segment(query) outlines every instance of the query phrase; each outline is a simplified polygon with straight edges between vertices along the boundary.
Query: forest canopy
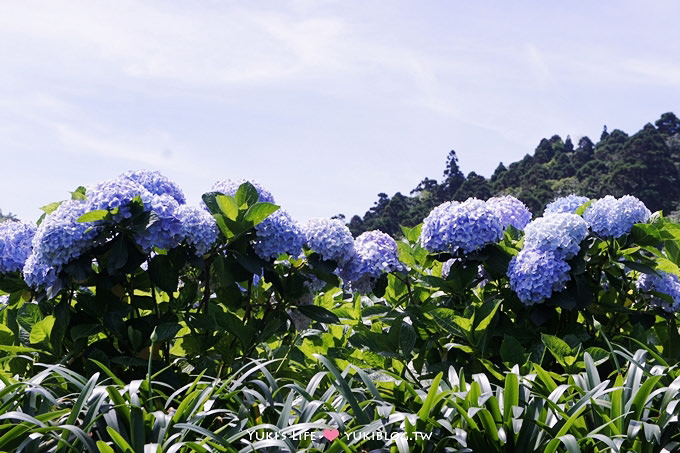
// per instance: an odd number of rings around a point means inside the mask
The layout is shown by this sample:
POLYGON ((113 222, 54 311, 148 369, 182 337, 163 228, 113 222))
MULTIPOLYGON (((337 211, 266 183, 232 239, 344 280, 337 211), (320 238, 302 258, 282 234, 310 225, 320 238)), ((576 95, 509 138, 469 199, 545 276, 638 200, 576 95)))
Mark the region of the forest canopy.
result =
POLYGON ((465 176, 459 168, 456 152, 452 150, 448 153, 441 181, 425 177, 407 196, 399 192, 390 197, 385 193, 378 194, 378 200, 363 216, 353 215, 348 225, 354 236, 366 231, 377 229, 392 235, 401 235, 400 225, 412 227, 420 223, 434 207, 446 201, 463 201, 470 197, 485 199, 499 195, 513 195, 526 204, 535 216, 540 215, 547 204, 558 197, 574 194, 595 198, 610 194, 617 197, 629 194, 639 198, 653 211, 662 210, 665 216, 677 217, 675 212, 680 204, 680 119, 672 112, 662 114, 653 124, 649 123, 632 136, 619 129, 608 131, 605 125, 597 144, 585 135, 573 143, 570 136, 563 138, 557 135, 542 139, 532 154, 526 154, 521 160, 506 165, 501 162, 491 176, 487 178, 473 171, 465 176))

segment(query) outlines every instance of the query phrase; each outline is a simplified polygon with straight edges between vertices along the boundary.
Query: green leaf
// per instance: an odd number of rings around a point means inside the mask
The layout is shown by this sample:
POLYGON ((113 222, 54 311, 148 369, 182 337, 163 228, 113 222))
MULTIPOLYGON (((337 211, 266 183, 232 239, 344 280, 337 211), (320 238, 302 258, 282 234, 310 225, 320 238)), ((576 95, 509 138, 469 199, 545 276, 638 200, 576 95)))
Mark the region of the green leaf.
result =
POLYGON ((173 261, 168 255, 162 255, 158 254, 152 258, 149 263, 149 275, 153 283, 166 293, 171 294, 177 291, 179 276, 179 270, 175 268, 173 261))
POLYGON ((428 312, 433 318, 436 324, 446 331, 450 332, 450 333, 463 331, 466 334, 471 331, 474 320, 474 315, 470 318, 459 317, 454 310, 446 308, 437 308, 428 312))
POLYGON ((72 201, 73 200, 85 200, 87 199, 86 194, 86 188, 83 186, 79 186, 79 187, 74 190, 74 191, 70 192, 72 201))
POLYGON ((228 218, 235 221, 238 219, 239 211, 239 207, 234 197, 229 195, 216 195, 215 200, 221 212, 228 218))
POLYGON ((76 220, 81 223, 100 221, 107 219, 110 215, 108 210, 93 210, 82 215, 76 220))
POLYGON ((44 213, 48 215, 57 209, 62 203, 63 202, 53 202, 39 208, 44 212, 44 213))
POLYGON ((543 343, 548 349, 560 364, 564 365, 566 358, 572 354, 572 348, 563 340, 555 336, 550 335, 546 334, 542 334, 541 338, 543 343))
POLYGON ((272 203, 264 202, 258 202, 253 205, 249 207, 243 219, 253 223, 253 225, 257 225, 270 215, 279 209, 279 206, 272 203))
POLYGON ((415 330, 412 325, 411 325, 406 322, 402 321, 401 326, 399 341, 399 345, 403 354, 407 357, 411 352, 415 345, 417 337, 415 330))
POLYGON ((161 342, 169 340, 174 339, 177 333, 181 330, 182 326, 178 323, 161 323, 155 327, 152 333, 151 338, 152 342, 161 342))
POLYGON ((219 192, 207 192, 202 195, 202 199, 208 208, 211 214, 215 215, 216 214, 220 214, 221 212, 220 208, 216 200, 216 196, 223 195, 219 192))
POLYGON ((43 343, 49 345, 50 336, 54 326, 56 320, 54 316, 50 315, 34 324, 30 332, 29 340, 31 344, 39 344, 43 343))
POLYGON ((21 306, 17 315, 17 323, 25 330, 29 332, 31 331, 33 326, 38 322, 44 318, 37 304, 25 304, 21 306))
POLYGON ((329 324, 336 323, 340 323, 340 319, 334 313, 327 309, 323 307, 315 305, 303 305, 296 307, 302 314, 315 321, 329 324))
POLYGON ((505 334, 500 349, 500 355, 503 362, 513 364, 517 364, 521 365, 526 362, 527 356, 525 348, 514 336, 505 334))
POLYGON ((423 402, 421 409, 419 410, 417 414, 420 420, 427 421, 428 418, 432 409, 438 400, 438 396, 440 395, 439 388, 439 384, 442 378, 443 374, 441 371, 439 374, 437 374, 430 385, 430 388, 427 396, 423 402))
POLYGON ((246 206, 251 206, 258 202, 259 198, 259 195, 256 188, 249 182, 244 182, 238 189, 234 197, 239 206, 239 207, 246 206))
POLYGON ((111 247, 106 265, 109 273, 112 274, 121 269, 127 263, 128 257, 128 251, 126 241, 124 236, 119 236, 112 241, 111 247))
POLYGON ((474 328, 475 332, 485 331, 493 319, 500 305, 501 300, 498 300, 492 309, 486 317, 479 322, 479 324, 474 328))

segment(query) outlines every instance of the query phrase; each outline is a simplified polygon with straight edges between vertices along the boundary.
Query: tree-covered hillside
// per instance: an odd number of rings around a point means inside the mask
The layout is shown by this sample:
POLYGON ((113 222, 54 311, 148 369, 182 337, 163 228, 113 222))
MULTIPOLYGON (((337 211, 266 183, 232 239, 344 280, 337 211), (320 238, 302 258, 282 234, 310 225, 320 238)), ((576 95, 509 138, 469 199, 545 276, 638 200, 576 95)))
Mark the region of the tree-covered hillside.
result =
POLYGON ((395 236, 400 234, 400 225, 411 226, 418 225, 433 207, 450 200, 462 201, 470 197, 485 199, 497 195, 513 195, 525 203, 535 215, 539 215, 547 204, 555 198, 573 193, 595 198, 610 194, 618 197, 629 194, 639 197, 652 211, 661 210, 668 216, 680 206, 680 119, 670 112, 662 115, 654 124, 649 123, 632 136, 618 129, 608 131, 606 125, 596 144, 588 136, 581 137, 575 145, 569 136, 564 139, 558 135, 542 139, 533 153, 507 166, 500 162, 490 179, 471 171, 466 177, 460 170, 455 151, 449 151, 442 181, 425 178, 406 196, 399 192, 390 197, 384 193, 378 194, 378 201, 362 217, 355 215, 347 225, 355 235, 375 228, 395 236))

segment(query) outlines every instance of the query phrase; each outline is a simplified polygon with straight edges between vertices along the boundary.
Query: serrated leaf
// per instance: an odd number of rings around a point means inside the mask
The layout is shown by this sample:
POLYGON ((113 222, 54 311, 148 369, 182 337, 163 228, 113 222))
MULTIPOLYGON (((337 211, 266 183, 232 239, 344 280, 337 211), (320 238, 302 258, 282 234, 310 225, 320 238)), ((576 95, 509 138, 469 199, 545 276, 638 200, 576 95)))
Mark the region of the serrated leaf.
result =
POLYGON ((279 209, 279 206, 272 203, 264 202, 258 202, 248 208, 243 220, 252 222, 254 226, 260 223, 270 215, 279 209))
POLYGON ((229 195, 216 195, 215 200, 221 212, 228 218, 235 221, 238 219, 239 213, 239 207, 234 197, 229 195))
POLYGON ((107 219, 109 216, 109 210, 95 210, 86 213, 80 216, 77 220, 78 222, 82 223, 99 221, 107 219))

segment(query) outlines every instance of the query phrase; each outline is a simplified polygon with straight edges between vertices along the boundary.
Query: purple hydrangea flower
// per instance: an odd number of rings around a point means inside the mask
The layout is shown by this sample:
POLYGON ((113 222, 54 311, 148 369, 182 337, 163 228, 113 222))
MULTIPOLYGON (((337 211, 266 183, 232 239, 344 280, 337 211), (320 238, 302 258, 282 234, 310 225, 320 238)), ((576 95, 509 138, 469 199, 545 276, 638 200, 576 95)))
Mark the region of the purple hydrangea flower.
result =
POLYGON ((442 264, 442 266, 441 277, 445 279, 448 278, 449 274, 450 274, 451 268, 456 261, 461 259, 457 258, 451 258, 442 264))
POLYGON ((45 217, 37 229, 32 244, 34 253, 48 266, 57 267, 65 264, 78 257, 93 244, 93 239, 98 235, 98 229, 91 224, 78 222, 78 218, 90 210, 87 203, 81 200, 69 200, 64 202, 54 211, 45 217))
POLYGON ((176 213, 181 225, 181 238, 195 247, 197 257, 207 253, 210 249, 218 240, 219 232, 217 225, 213 216, 203 209, 194 206, 186 205, 180 205, 176 213))
POLYGON ((634 224, 648 221, 652 213, 647 208, 641 200, 629 195, 617 199, 609 195, 595 201, 588 207, 583 216, 590 226, 593 231, 600 236, 617 238, 629 232, 634 224))
POLYGON ((32 253, 26 261, 22 270, 24 279, 27 285, 33 288, 50 287, 57 282, 57 270, 53 267, 48 265, 40 259, 37 253, 32 253))
POLYGON ((529 223, 524 230, 525 234, 524 239, 524 248, 554 253, 557 256, 564 259, 569 259, 578 253, 581 241, 588 235, 588 226, 584 219, 577 215, 566 213, 550 215, 546 217, 541 217, 529 223))
POLYGON ((637 288, 642 291, 663 293, 671 297, 672 303, 666 299, 656 296, 652 296, 651 304, 662 309, 667 312, 672 313, 680 311, 680 280, 677 275, 663 272, 658 275, 642 274, 638 279, 636 283, 637 288))
POLYGON ((503 226, 499 217, 486 203, 475 198, 471 198, 462 203, 447 202, 435 208, 424 220, 421 235, 421 242, 424 248, 432 252, 454 252, 459 249, 465 252, 471 252, 480 249, 486 244, 496 242, 503 236, 503 226))
POLYGON ((36 232, 32 240, 32 250, 25 263, 22 270, 26 283, 33 287, 48 287, 56 282, 57 274, 63 266, 72 260, 78 258, 93 245, 93 241, 99 232, 98 228, 88 223, 82 223, 77 221, 80 216, 89 211, 87 202, 80 200, 69 200, 64 202, 56 209, 44 218, 41 224, 37 227, 36 232))
POLYGON ((527 206, 515 197, 506 195, 507 196, 496 197, 490 198, 486 203, 496 214, 500 219, 504 229, 511 225, 518 230, 523 230, 530 221, 532 216, 532 215, 527 206))
POLYGON ((225 195, 229 195, 234 196, 241 185, 246 182, 250 183, 254 186, 258 193, 260 202, 266 202, 275 203, 273 195, 266 189, 258 183, 252 180, 241 179, 237 180, 225 179, 216 182, 212 187, 211 191, 215 192, 219 192, 225 195))
POLYGON ((260 258, 267 260, 274 259, 281 254, 286 253, 293 256, 298 256, 301 252, 306 239, 301 227, 298 222, 294 221, 286 211, 279 209, 266 218, 263 222, 255 226, 256 234, 256 238, 253 244, 255 252, 260 258))
POLYGON ((307 246, 312 250, 318 253, 325 260, 332 260, 341 265, 345 264, 354 254, 354 240, 350 231, 339 219, 310 219, 304 227, 304 232, 307 246))
POLYGON ((553 253, 534 249, 523 249, 517 256, 513 257, 509 264, 507 272, 512 290, 516 293, 521 301, 527 305, 532 305, 550 297, 555 292, 561 291, 570 278, 569 272, 570 268, 567 262, 553 253))
POLYGON ((546 206, 543 216, 547 216, 552 214, 567 213, 574 214, 579 207, 590 200, 588 197, 578 196, 574 194, 569 195, 569 196, 557 198, 546 206))
POLYGON ((183 192, 179 186, 157 171, 138 170, 136 171, 130 171, 123 173, 122 178, 126 178, 139 184, 152 194, 162 196, 168 196, 173 198, 178 204, 186 204, 186 199, 183 192))
POLYGON ((178 246, 182 239, 183 228, 182 221, 179 216, 179 209, 181 205, 172 197, 165 195, 160 196, 158 195, 149 194, 143 199, 145 210, 146 211, 155 213, 155 218, 148 226, 145 230, 134 234, 135 241, 147 254, 155 248, 165 249, 168 250, 178 246))
POLYGON ((118 220, 131 217, 131 212, 129 206, 131 202, 135 197, 140 196, 144 202, 149 202, 152 194, 140 184, 134 180, 124 177, 119 177, 100 182, 86 188, 87 206, 88 211, 101 210, 112 210, 118 207, 119 211, 114 218, 118 220))
POLYGON ((21 271, 32 249, 32 240, 36 231, 35 224, 13 221, 0 222, 0 274, 10 272, 21 271))
POLYGON ((366 294, 372 291, 376 279, 385 272, 403 271, 404 267, 398 258, 397 243, 388 235, 378 230, 365 232, 357 237, 354 244, 355 254, 340 270, 340 275, 343 279, 354 290, 366 294))

